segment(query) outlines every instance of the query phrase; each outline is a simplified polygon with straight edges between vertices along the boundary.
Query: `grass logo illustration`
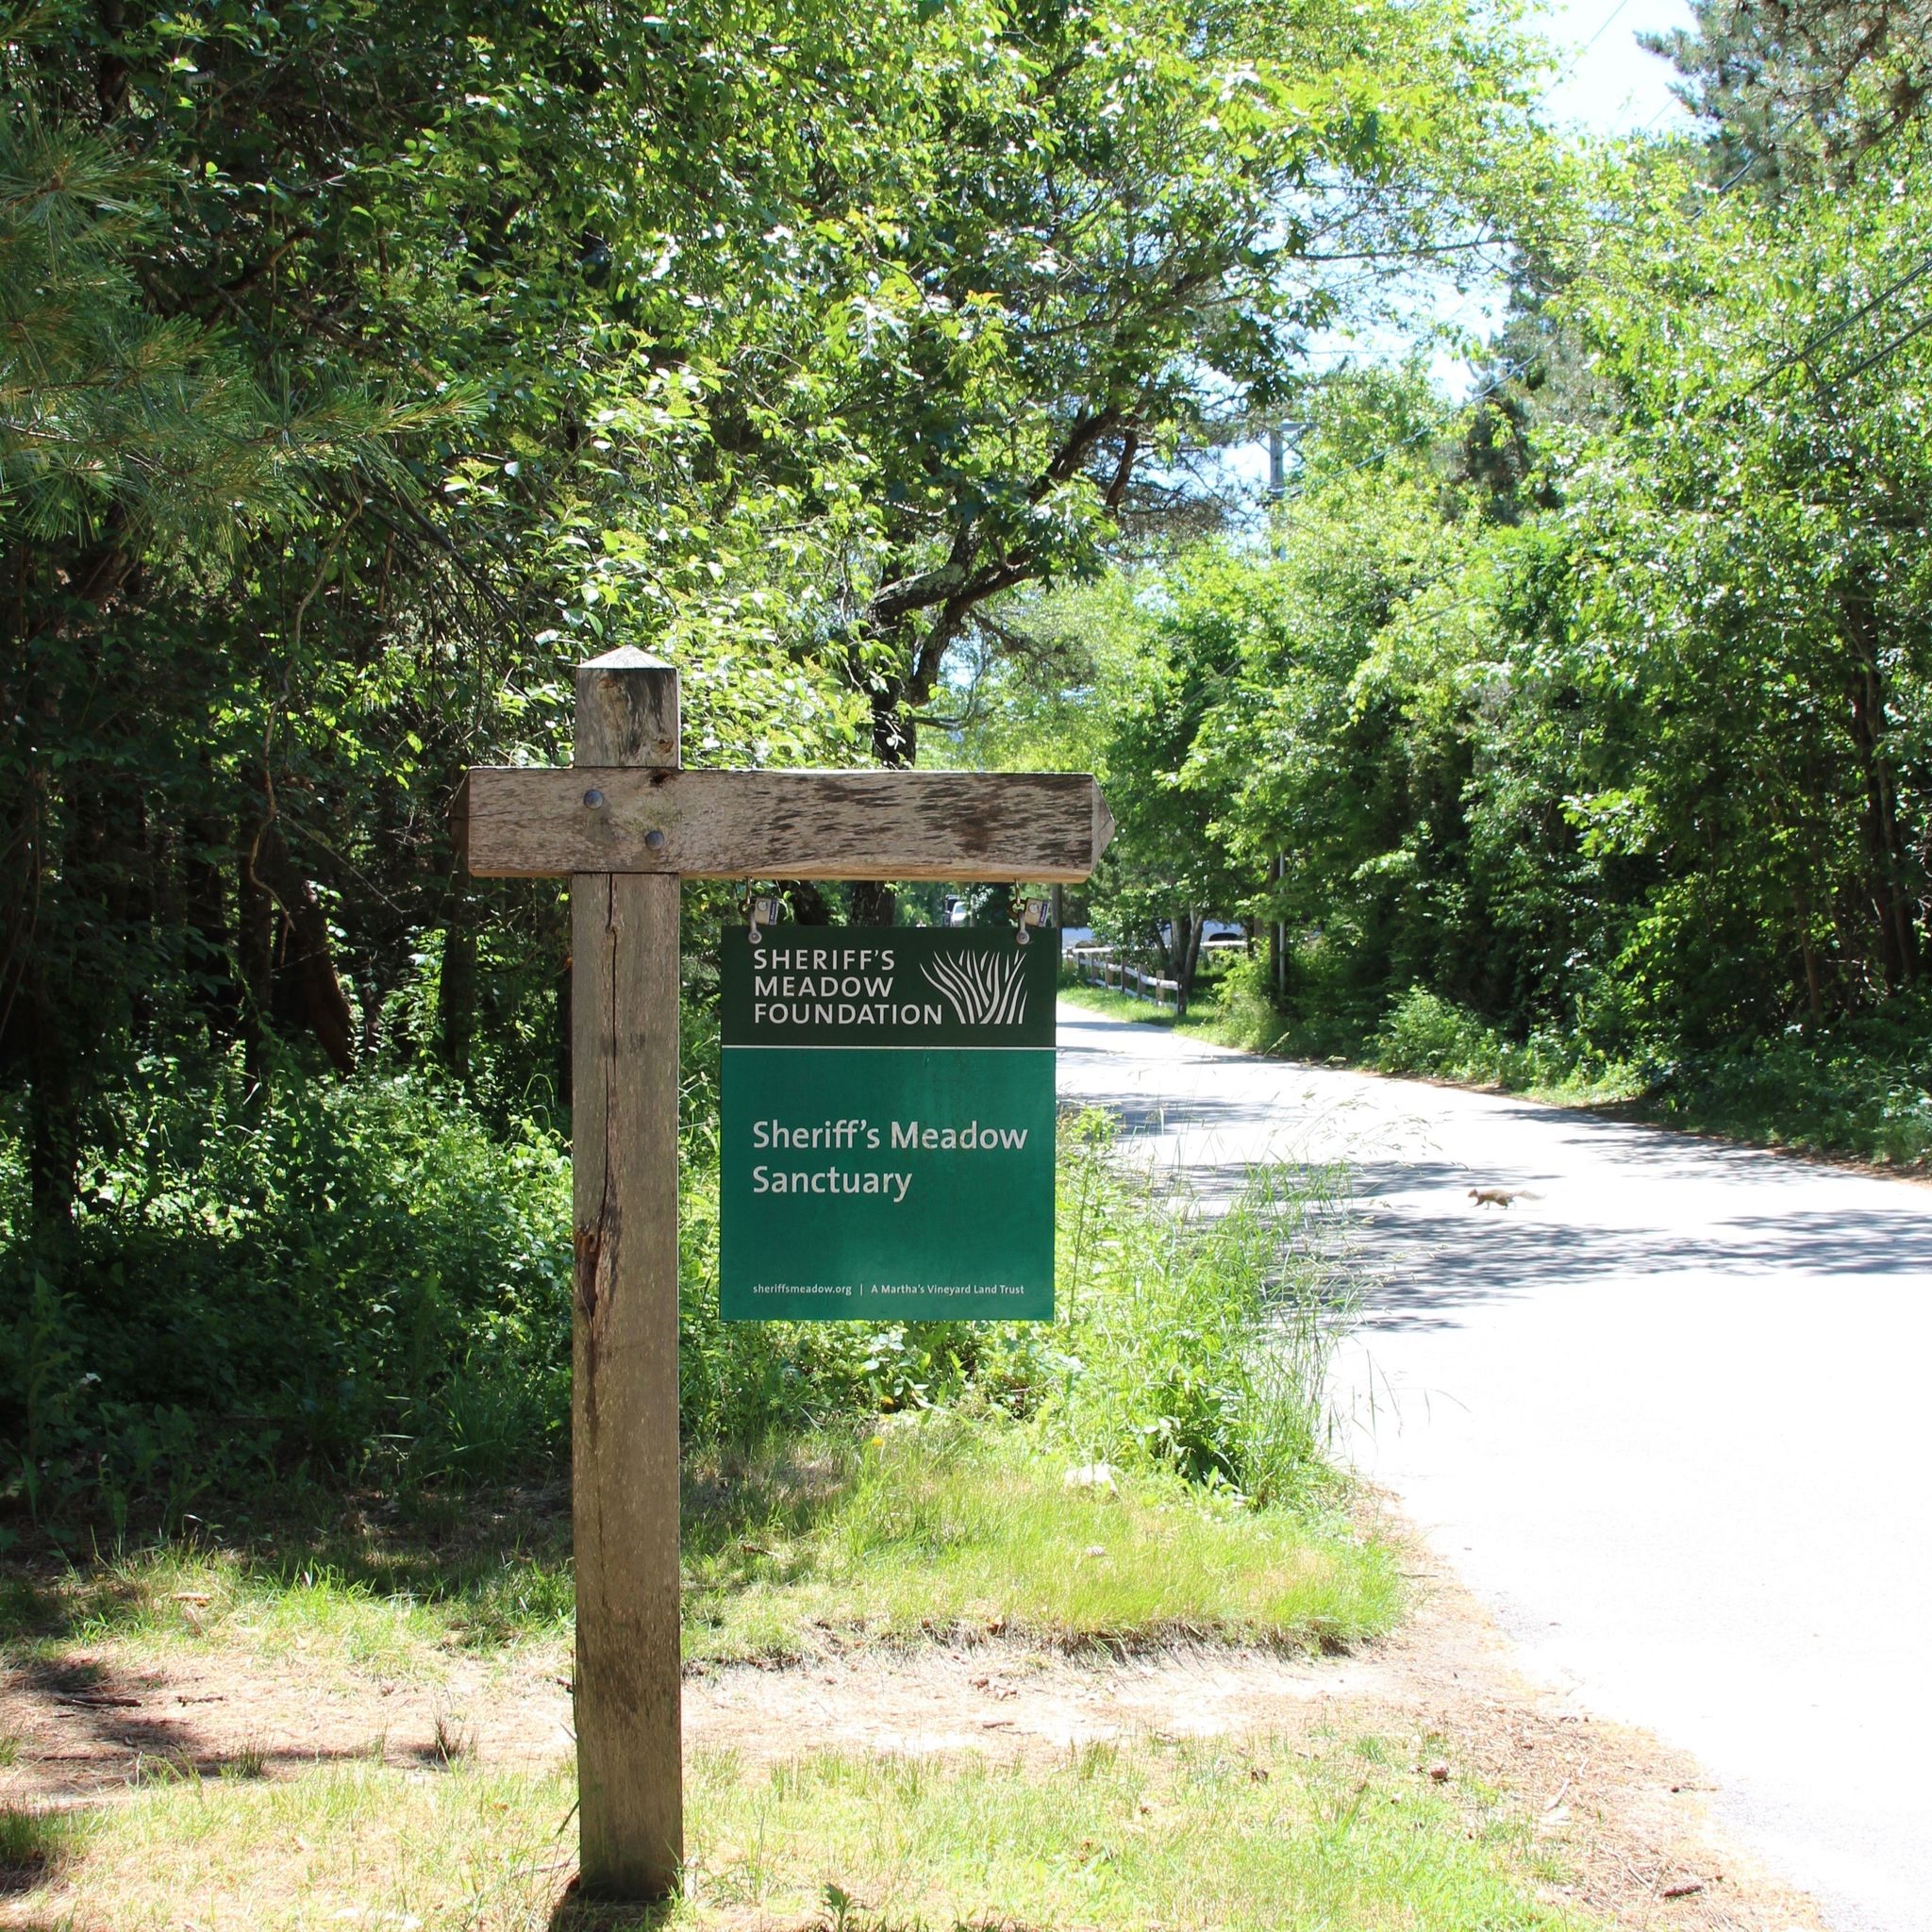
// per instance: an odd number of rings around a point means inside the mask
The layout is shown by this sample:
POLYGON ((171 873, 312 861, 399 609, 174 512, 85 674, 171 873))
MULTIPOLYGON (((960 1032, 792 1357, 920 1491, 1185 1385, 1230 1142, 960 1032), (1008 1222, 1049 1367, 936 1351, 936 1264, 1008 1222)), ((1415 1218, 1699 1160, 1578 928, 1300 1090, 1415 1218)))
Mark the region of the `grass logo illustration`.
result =
POLYGON ((941 958, 922 963, 923 975, 948 1002, 958 1022, 967 1025, 1018 1025, 1025 1013, 1024 954, 1016 951, 970 954, 952 959, 941 958))

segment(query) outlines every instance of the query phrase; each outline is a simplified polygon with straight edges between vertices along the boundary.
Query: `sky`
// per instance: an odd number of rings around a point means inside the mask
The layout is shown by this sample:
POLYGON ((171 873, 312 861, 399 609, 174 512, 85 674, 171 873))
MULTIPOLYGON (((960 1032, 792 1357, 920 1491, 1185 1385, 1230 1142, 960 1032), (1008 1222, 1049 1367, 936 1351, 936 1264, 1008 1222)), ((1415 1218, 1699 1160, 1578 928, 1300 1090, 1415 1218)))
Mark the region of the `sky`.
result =
MULTIPOLYGON (((1675 70, 1638 43, 1637 33, 1664 31, 1692 24, 1690 0, 1541 0, 1542 29, 1552 45, 1555 66, 1543 105, 1551 125, 1576 127, 1605 137, 1667 129, 1689 119, 1669 87, 1675 70)), ((1439 300, 1422 286, 1420 299, 1459 328, 1484 332, 1501 317, 1506 294, 1500 283, 1491 293, 1456 290, 1444 283, 1439 300)), ((1201 479, 1220 488, 1219 477, 1241 491, 1257 491, 1267 484, 1268 458, 1264 442, 1226 449, 1205 466, 1201 479)), ((1431 359, 1432 376, 1452 395, 1466 392, 1473 380, 1470 364, 1445 344, 1431 359)), ((1402 355, 1405 340, 1392 332, 1386 341, 1356 341, 1355 353, 1402 355)), ((1341 348, 1341 340, 1316 347, 1341 348)))
POLYGON ((1691 24, 1689 0, 1556 0, 1546 8, 1544 29, 1557 52, 1560 76, 1549 94, 1548 108, 1553 120, 1579 125, 1601 134, 1621 134, 1655 123, 1660 128, 1685 117, 1668 90, 1672 69, 1640 46, 1635 36, 1641 31, 1658 32, 1691 24))

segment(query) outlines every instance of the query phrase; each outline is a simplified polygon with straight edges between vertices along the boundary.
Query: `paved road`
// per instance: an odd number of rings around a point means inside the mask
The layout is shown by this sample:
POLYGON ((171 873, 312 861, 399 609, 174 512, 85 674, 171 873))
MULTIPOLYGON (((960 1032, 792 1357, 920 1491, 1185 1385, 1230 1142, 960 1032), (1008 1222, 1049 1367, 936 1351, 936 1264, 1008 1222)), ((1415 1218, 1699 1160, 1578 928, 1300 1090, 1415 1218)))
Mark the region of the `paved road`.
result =
POLYGON ((1926 1438, 1932 1352, 1932 1190, 1497 1097, 1242 1056, 1062 1005, 1060 1091, 1122 1110, 1158 1160, 1216 1190, 1258 1158, 1346 1159, 1361 1207, 1372 1305, 1336 1376, 1360 1467, 1401 1495, 1415 1520, 1526 1651, 1526 1661, 1607 1715, 1642 1724, 1696 1754, 1720 1783, 1719 1810, 1768 1863, 1824 1901, 1832 1926, 1883 1932, 1932 1927, 1932 1450, 1926 1438), (1523 1187, 1541 1195, 1503 1212, 1471 1204, 1471 1185, 1523 1187))

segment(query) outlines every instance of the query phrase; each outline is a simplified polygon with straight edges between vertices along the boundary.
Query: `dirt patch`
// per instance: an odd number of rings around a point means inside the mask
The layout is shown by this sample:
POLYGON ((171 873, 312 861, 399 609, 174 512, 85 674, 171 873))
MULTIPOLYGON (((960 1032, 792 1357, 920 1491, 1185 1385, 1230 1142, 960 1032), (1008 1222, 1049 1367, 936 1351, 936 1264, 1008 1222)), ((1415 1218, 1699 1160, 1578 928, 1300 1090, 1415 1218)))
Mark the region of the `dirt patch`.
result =
MULTIPOLYGON (((1822 1924, 1816 1906, 1769 1877, 1719 1832, 1708 1810, 1709 1781, 1691 1760, 1522 1677, 1494 1624, 1441 1563, 1407 1544, 1415 1607, 1397 1636, 1347 1657, 1305 1660, 1204 1646, 1133 1657, 1071 1657, 1000 1635, 971 1643, 858 1650, 780 1670, 736 1667, 693 1672, 685 1687, 688 1750, 730 1749, 754 1761, 790 1757, 806 1746, 916 1754, 975 1753, 1045 1761, 1091 1740, 1275 1736, 1313 1757, 1374 1734, 1419 1778, 1452 1768, 1501 1791, 1576 1876, 1552 1892, 1621 1926, 1695 1928, 1695 1932, 1797 1932, 1822 1924)), ((567 1654, 561 1646, 532 1646, 488 1660, 451 1655, 429 1678, 381 1678, 225 1646, 136 1662, 108 1646, 65 1651, 58 1662, 9 1672, 0 1690, 0 1732, 16 1740, 12 1762, 0 1771, 0 1804, 55 1807, 123 1793, 154 1770, 285 1777, 320 1762, 359 1757, 415 1769, 471 1753, 487 1763, 538 1766, 568 1757, 572 1740, 567 1654)))

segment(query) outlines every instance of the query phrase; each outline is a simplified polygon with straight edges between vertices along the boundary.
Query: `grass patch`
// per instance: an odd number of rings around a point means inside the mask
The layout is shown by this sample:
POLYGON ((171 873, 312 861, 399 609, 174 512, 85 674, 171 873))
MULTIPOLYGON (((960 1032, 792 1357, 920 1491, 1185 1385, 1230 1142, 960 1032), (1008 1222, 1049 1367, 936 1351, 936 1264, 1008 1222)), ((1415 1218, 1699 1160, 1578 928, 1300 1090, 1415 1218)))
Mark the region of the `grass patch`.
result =
POLYGON ((48 1885, 86 1848, 94 1834, 94 1821, 80 1813, 0 1807, 0 1897, 15 1896, 48 1885))
MULTIPOLYGON (((1439 1932, 1564 1932, 1586 1923, 1538 1897, 1551 1877, 1524 1819, 1474 1782, 1417 1776, 1409 1751, 1391 1741, 1335 1737, 1310 1757, 1281 1742, 1091 1746, 1047 1767, 821 1754, 769 1768, 701 1754, 689 1776, 688 1896, 661 1915, 600 1914, 601 1925, 732 1926, 760 1913, 775 1924, 875 1928, 1063 1925, 1273 1932, 1285 1925, 1439 1932)), ((496 1932, 545 1924, 575 1863, 567 1777, 504 1774, 460 1758, 446 1772, 411 1774, 352 1763, 320 1769, 287 1783, 158 1783, 76 1824, 13 1814, 11 1827, 32 1847, 58 1833, 60 1856, 20 1870, 16 1904, 49 1919, 67 1912, 128 1932, 182 1924, 269 1931, 338 1922, 496 1932)))
POLYGON ((1171 1006, 1159 1006, 1119 990, 1063 978, 1058 989, 1058 996, 1065 1002, 1111 1016, 1199 1036, 1213 1037, 1222 1022, 1219 1001, 1211 994, 1197 994, 1186 1014, 1176 1014, 1171 1006))
MULTIPOLYGON (((1110 1487, 1068 1489, 1074 1453, 1049 1428, 917 1410, 862 1441, 834 1434, 694 1467, 686 1484, 684 1653, 695 1662, 774 1661, 855 1643, 1008 1630, 1070 1649, 1099 1642, 1130 1649, 1190 1636, 1309 1651, 1349 1644, 1387 1630, 1399 1615, 1399 1583, 1388 1550, 1356 1532, 1335 1495, 1256 1508, 1232 1491, 1205 1491, 1168 1469, 1119 1466, 1110 1487)), ((163 1547, 82 1569, 14 1574, 0 1647, 8 1661, 60 1665, 80 1649, 125 1659, 235 1650, 349 1678, 437 1681, 460 1656, 569 1646, 572 1605, 567 1518, 558 1504, 547 1524, 521 1515, 516 1543, 404 1548, 399 1532, 340 1532, 326 1543, 332 1561, 163 1547)))
POLYGON ((567 1498, 554 1489, 466 1494, 460 1523, 445 1524, 441 1508, 404 1511, 373 1498, 324 1524, 297 1523, 252 1546, 224 1547, 175 1541, 79 1563, 17 1565, 0 1581, 0 1654, 11 1660, 58 1661, 75 1647, 157 1654, 236 1646, 271 1661, 296 1656, 355 1674, 405 1678, 439 1674, 456 1652, 495 1652, 568 1638, 573 1603, 567 1498))
POLYGON ((743 1492, 772 1497, 768 1510, 694 1522, 687 1554, 686 1657, 724 1660, 790 1657, 826 1641, 908 1641, 926 1634, 1012 1632, 1069 1647, 1096 1643, 1133 1648, 1188 1636, 1305 1650, 1344 1646, 1389 1628, 1399 1612, 1399 1583, 1388 1550, 1355 1534, 1341 1510, 1310 1505, 1253 1509, 1232 1495, 1205 1494, 1171 1472, 1121 1470, 1110 1485, 1070 1490, 1068 1453, 1041 1432, 992 1429, 935 1415, 874 1437, 827 1469, 829 1451, 801 1485, 752 1478, 743 1492))
POLYGON ((1254 974, 1237 968, 1200 982, 1184 1016, 1116 989, 1095 986, 1063 975, 1058 989, 1059 999, 1112 1017, 1156 1025, 1242 1051, 1324 1060, 1339 1057, 1338 1037, 1332 1024, 1313 1030, 1285 1017, 1259 988, 1254 974))
MULTIPOLYGON (((1103 1122, 1066 1123, 1058 1199, 1058 1317, 1053 1324, 771 1324, 727 1333, 712 1319, 704 1240, 690 1241, 683 1346, 699 1398, 686 1409, 686 1655, 702 1666, 997 1632, 1066 1648, 1134 1649, 1183 1638, 1323 1651, 1387 1629, 1401 1607, 1392 1553, 1356 1529, 1326 1454, 1324 1377, 1349 1303, 1333 1260, 1339 1198, 1331 1175, 1271 1172, 1216 1215, 1163 1199, 1111 1157, 1103 1122)), ((1566 1927, 1535 1900, 1541 1869, 1525 1830, 1482 1791, 1414 1774, 1411 1753, 1150 1740, 1024 1766, 816 1755, 777 1766, 701 1757, 690 1775, 690 1895, 652 1924, 698 1926, 1001 1927, 1566 1927)), ((157 1758, 111 1806, 55 1824, 17 1811, 11 1889, 34 1923, 268 1928, 342 1923, 481 1929, 549 1924, 575 1858, 569 1775, 497 1770, 439 1687, 433 1743, 414 1769, 353 1755, 278 1777, 287 1754, 248 1733, 209 1775, 157 1758)), ((283 1669, 296 1681, 441 1680, 453 1666, 533 1646, 567 1672, 572 1587, 564 1487, 491 1490, 436 1477, 404 1494, 304 1492, 305 1517, 219 1530, 219 1501, 195 1537, 83 1562, 19 1562, 0 1585, 0 1632, 10 1658, 74 1680, 90 1666, 108 1683, 145 1654, 207 1657, 206 1673, 283 1669)))

